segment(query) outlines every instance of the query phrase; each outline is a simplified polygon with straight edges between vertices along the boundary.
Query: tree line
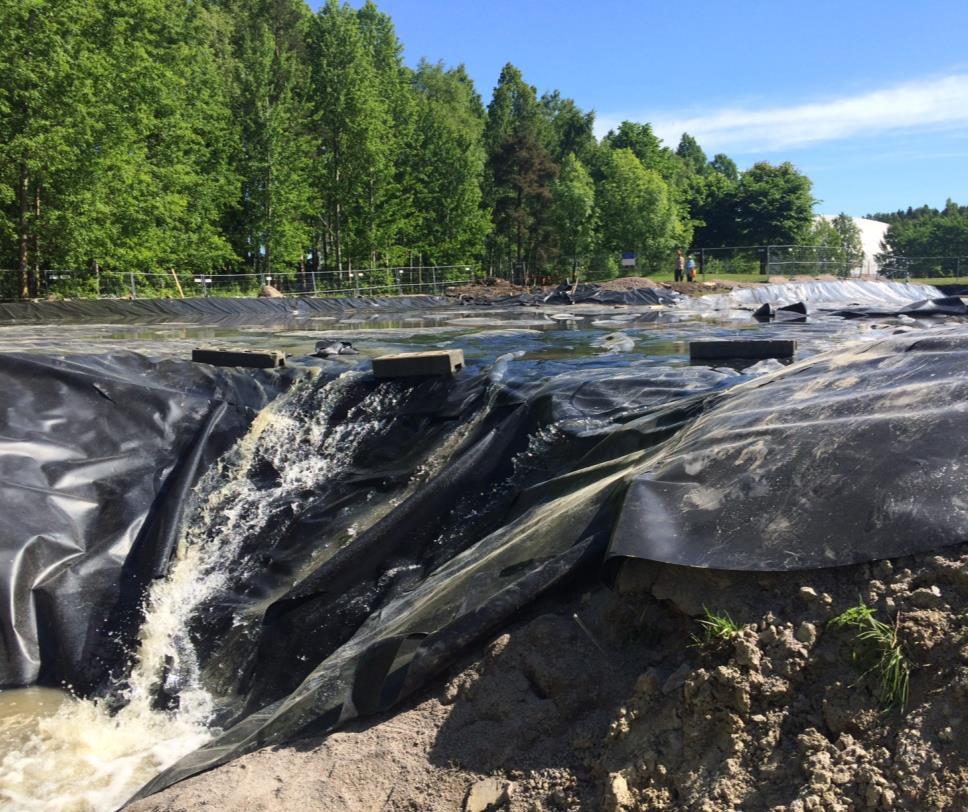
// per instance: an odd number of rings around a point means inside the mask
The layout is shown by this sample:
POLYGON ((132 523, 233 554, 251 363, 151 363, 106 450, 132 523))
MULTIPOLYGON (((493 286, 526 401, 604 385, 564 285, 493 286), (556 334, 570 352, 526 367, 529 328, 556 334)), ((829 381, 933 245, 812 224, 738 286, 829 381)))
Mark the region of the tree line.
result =
POLYGON ((464 68, 425 61, 407 68, 391 19, 369 0, 358 9, 330 0, 314 14, 303 0, 20 0, 0 6, 0 266, 15 271, 16 295, 38 295, 42 269, 73 269, 92 292, 102 272, 187 275, 217 271, 292 274, 313 270, 348 272, 358 268, 479 262, 492 274, 614 274, 620 252, 633 252, 642 271, 668 267, 676 247, 798 243, 813 239, 811 182, 790 164, 757 163, 743 172, 723 153, 708 159, 695 139, 685 133, 675 148, 663 144, 647 123, 624 122, 600 140, 594 136, 594 115, 554 90, 540 95, 515 66, 506 64, 486 105, 464 68))
POLYGON ((889 224, 879 261, 895 273, 916 276, 955 276, 968 274, 968 206, 961 206, 949 198, 942 210, 925 205, 917 208, 871 214, 869 217, 889 224))

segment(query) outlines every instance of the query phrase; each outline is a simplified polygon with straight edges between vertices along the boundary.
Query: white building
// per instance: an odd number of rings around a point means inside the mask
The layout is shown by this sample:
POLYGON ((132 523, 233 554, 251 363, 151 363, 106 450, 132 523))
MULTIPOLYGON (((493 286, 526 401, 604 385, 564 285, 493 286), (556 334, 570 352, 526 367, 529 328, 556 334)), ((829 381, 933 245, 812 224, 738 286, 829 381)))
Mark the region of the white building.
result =
MULTIPOLYGON (((889 227, 887 223, 860 217, 851 217, 855 224, 859 228, 864 257, 861 269, 852 271, 852 275, 875 276, 880 269, 876 261, 876 255, 882 251, 881 244, 889 227)), ((829 221, 834 220, 838 215, 818 215, 818 217, 829 221)))

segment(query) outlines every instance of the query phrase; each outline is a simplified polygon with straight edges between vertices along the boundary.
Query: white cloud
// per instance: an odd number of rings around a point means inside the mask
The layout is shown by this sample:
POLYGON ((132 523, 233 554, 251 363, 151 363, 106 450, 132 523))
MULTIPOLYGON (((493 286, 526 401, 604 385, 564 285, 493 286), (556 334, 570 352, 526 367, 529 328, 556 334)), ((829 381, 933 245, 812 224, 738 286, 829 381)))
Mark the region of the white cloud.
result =
POLYGON ((622 120, 651 121, 655 131, 667 144, 675 145, 683 131, 693 134, 707 153, 726 151, 734 153, 765 151, 862 136, 941 129, 968 128, 968 74, 958 74, 935 79, 910 82, 871 92, 830 100, 760 109, 724 108, 681 114, 600 115, 596 128, 602 135, 622 120))

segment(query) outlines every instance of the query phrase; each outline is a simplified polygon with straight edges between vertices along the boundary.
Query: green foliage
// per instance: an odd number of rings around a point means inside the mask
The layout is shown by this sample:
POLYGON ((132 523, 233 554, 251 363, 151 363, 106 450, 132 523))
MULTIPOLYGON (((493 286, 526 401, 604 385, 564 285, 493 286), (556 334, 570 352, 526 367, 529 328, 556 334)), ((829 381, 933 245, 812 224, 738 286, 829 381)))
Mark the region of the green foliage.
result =
POLYGON ((703 606, 704 616, 696 622, 700 627, 700 632, 691 636, 691 645, 696 648, 705 649, 714 648, 731 639, 742 630, 740 625, 734 622, 728 613, 717 614, 703 606))
POLYGON ((926 206, 892 214, 879 214, 871 216, 890 223, 884 242, 884 252, 879 258, 887 268, 905 275, 925 277, 956 276, 968 267, 968 206, 959 206, 953 200, 948 200, 943 210, 932 209, 926 206))
POLYGON ((899 616, 893 625, 885 623, 875 616, 875 611, 861 600, 856 606, 849 608, 827 622, 830 627, 838 629, 850 628, 856 630, 853 657, 860 667, 864 668, 861 679, 873 673, 878 681, 879 700, 886 710, 893 709, 903 710, 908 701, 911 663, 904 651, 898 635, 899 616))
POLYGON ((707 159, 705 154, 694 137, 687 133, 683 133, 676 151, 676 155, 681 158, 691 172, 698 174, 702 174, 707 171, 707 159))
POLYGON ((728 181, 734 183, 738 181, 739 175, 738 169, 736 163, 726 155, 722 153, 717 153, 709 164, 711 170, 721 175, 728 181))
POLYGON ((573 275, 577 276, 578 257, 587 253, 593 247, 595 234, 595 186, 590 174, 574 154, 569 152, 562 164, 559 176, 552 186, 552 227, 557 237, 560 250, 564 256, 571 259, 573 275))
POLYGON ((816 261, 822 264, 829 273, 845 276, 849 275, 850 270, 859 267, 863 261, 864 255, 861 239, 860 230, 851 217, 842 213, 831 220, 819 217, 814 221, 809 238, 809 243, 820 249, 815 256, 816 261))
POLYGON ((789 162, 774 166, 766 162, 759 162, 741 174, 734 195, 739 244, 748 245, 786 245, 799 244, 807 238, 813 221, 812 209, 814 202, 811 194, 812 182, 789 162))
POLYGON ((241 204, 227 229, 237 254, 244 257, 249 269, 272 273, 275 262, 283 268, 302 261, 310 236, 313 190, 311 179, 313 144, 307 125, 309 116, 309 80, 305 40, 309 12, 301 0, 230 0, 225 7, 235 24, 230 36, 231 54, 225 56, 230 66, 229 94, 234 119, 237 124, 239 148, 234 155, 234 168, 241 181, 241 204))
POLYGON ((484 114, 480 99, 463 67, 447 70, 442 66, 422 62, 414 77, 418 111, 410 174, 413 181, 415 214, 410 243, 427 262, 441 264, 460 262, 479 253, 481 244, 489 229, 489 213, 482 208, 481 186, 485 159, 483 145, 484 114))
POLYGON ((688 229, 679 221, 677 209, 671 198, 668 186, 657 172, 645 168, 631 149, 616 149, 609 154, 603 169, 604 176, 599 188, 598 207, 604 246, 614 252, 634 251, 639 257, 640 263, 646 267, 657 268, 663 265, 678 245, 688 244, 689 238, 688 229))
MULTIPOLYGON (((617 251, 636 250, 645 269, 667 269, 675 248, 695 237, 701 245, 793 242, 809 233, 810 182, 789 165, 758 164, 742 174, 725 154, 708 161, 699 143, 686 133, 674 150, 661 142, 648 123, 623 122, 598 143, 593 133, 594 116, 554 89, 539 95, 514 65, 504 65, 486 111, 465 69, 425 63, 408 69, 391 19, 369 0, 357 8, 339 0, 325 0, 315 15, 304 0, 20 0, 0 4, 0 76, 0 266, 19 271, 0 279, 0 297, 42 294, 42 269, 70 269, 54 281, 63 294, 126 294, 133 273, 138 291, 177 296, 170 271, 189 280, 199 273, 254 271, 290 278, 303 268, 338 271, 410 263, 461 263, 485 256, 491 272, 506 273, 513 262, 525 263, 532 277, 585 261, 590 278, 616 272, 617 251)), ((916 212, 897 218, 889 249, 897 253, 925 243, 953 250, 964 245, 964 210, 949 206, 944 213, 916 212)))

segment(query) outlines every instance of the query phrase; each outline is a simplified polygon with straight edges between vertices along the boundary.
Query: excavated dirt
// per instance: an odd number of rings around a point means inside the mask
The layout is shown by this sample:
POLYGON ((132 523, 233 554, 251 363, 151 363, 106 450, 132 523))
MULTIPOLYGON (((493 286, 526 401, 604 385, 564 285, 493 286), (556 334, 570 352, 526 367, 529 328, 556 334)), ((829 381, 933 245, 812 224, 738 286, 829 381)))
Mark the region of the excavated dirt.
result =
POLYGON ((659 288, 663 286, 647 277, 622 277, 601 283, 600 287, 607 290, 627 290, 647 288, 659 288))
POLYGON ((447 287, 445 291, 445 295, 456 298, 462 298, 469 297, 478 300, 496 298, 531 292, 530 288, 513 284, 506 280, 493 277, 488 277, 482 281, 464 285, 447 287))
POLYGON ((600 586, 552 598, 394 716, 352 726, 330 737, 260 751, 132 805, 137 812, 212 809, 255 810, 441 810, 499 808, 515 810, 799 810, 964 810, 968 799, 968 545, 930 555, 808 573, 721 573, 628 561, 618 573, 614 591, 600 586), (884 710, 878 680, 856 656, 855 630, 830 626, 830 619, 862 600, 896 628, 912 669, 909 701, 903 710, 884 710), (704 608, 729 615, 741 629, 729 639, 698 647, 693 640, 704 608))

